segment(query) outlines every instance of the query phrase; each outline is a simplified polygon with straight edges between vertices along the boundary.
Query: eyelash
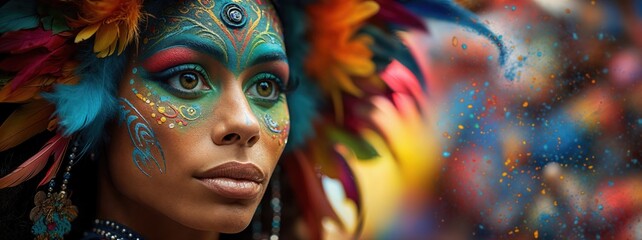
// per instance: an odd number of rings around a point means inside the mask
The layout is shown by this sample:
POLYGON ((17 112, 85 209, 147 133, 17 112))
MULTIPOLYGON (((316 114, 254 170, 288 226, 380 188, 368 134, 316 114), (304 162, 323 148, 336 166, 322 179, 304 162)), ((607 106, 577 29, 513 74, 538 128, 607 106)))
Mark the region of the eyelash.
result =
POLYGON ((158 79, 161 87, 172 94, 179 97, 188 99, 192 99, 197 98, 203 95, 207 90, 212 89, 207 80, 209 79, 205 70, 201 66, 194 64, 185 64, 170 68, 161 72, 153 74, 154 78, 158 79), (203 84, 201 85, 207 89, 197 89, 194 91, 187 91, 181 90, 174 86, 168 81, 174 77, 180 77, 180 74, 184 74, 186 73, 194 73, 198 76, 198 80, 201 82, 196 84, 203 84))
MULTIPOLYGON (((181 98, 194 99, 204 95, 211 87, 208 81, 208 76, 205 70, 200 65, 194 64, 185 64, 173 67, 157 73, 152 74, 154 78, 159 80, 158 82, 161 87, 170 93, 181 98), (174 77, 180 77, 180 74, 189 73, 195 73, 201 82, 201 84, 208 89, 202 89, 194 91, 188 91, 180 90, 170 84, 170 79, 174 77)), ((299 79, 297 78, 291 79, 286 86, 280 78, 273 74, 269 73, 259 73, 250 80, 252 83, 251 88, 258 84, 263 80, 267 80, 275 83, 278 93, 277 92, 278 97, 275 99, 263 99, 259 96, 251 96, 257 100, 272 104, 281 100, 282 98, 282 94, 287 94, 293 91, 298 87, 299 79)), ((250 89, 246 89, 247 93, 250 89)))
POLYGON ((271 105, 283 99, 283 94, 290 91, 289 86, 286 86, 280 78, 273 74, 269 73, 259 73, 251 78, 249 81, 251 84, 245 91, 249 94, 251 98, 261 102, 267 103, 267 105, 271 105), (275 85, 276 89, 274 90, 276 95, 275 99, 267 99, 260 96, 254 96, 254 94, 248 93, 255 89, 259 83, 264 81, 272 82, 275 85))

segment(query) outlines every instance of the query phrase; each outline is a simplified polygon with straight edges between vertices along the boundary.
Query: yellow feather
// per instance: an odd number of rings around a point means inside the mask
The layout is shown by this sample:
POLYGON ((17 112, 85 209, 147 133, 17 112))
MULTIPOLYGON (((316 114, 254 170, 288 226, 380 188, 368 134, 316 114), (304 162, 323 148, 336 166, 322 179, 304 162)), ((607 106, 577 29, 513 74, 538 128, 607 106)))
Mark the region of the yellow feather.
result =
POLYGON ((118 43, 119 45, 118 50, 118 54, 121 54, 129 43, 129 38, 130 30, 129 32, 125 24, 120 24, 119 27, 119 38, 118 43))
POLYGON ((345 15, 343 19, 336 23, 338 25, 351 25, 360 23, 373 16, 379 11, 379 5, 374 1, 367 1, 363 2, 352 8, 349 10, 354 10, 349 14, 345 15))
POLYGON ((54 106, 46 101, 44 100, 38 100, 23 105, 14 111, 0 126, 0 151, 3 151, 13 147, 23 142, 46 129, 49 122, 50 117, 54 111, 54 106))
MULTIPOLYGON (((338 84, 339 87, 350 94, 356 96, 362 96, 362 91, 356 86, 352 80, 353 79, 349 76, 340 68, 342 66, 332 66, 328 71, 329 77, 331 77, 329 80, 334 82, 332 84, 338 84)), ((337 86, 335 85, 334 85, 333 88, 337 86)))
POLYGON ((101 25, 101 23, 95 23, 95 24, 88 26, 82 29, 77 35, 74 41, 76 43, 86 40, 90 38, 94 35, 101 25))
POLYGON ((102 53, 106 51, 108 54, 110 46, 117 40, 118 30, 118 26, 116 21, 111 23, 102 25, 98 31, 96 32, 96 36, 94 44, 94 49, 93 47, 94 52, 100 52, 102 53))

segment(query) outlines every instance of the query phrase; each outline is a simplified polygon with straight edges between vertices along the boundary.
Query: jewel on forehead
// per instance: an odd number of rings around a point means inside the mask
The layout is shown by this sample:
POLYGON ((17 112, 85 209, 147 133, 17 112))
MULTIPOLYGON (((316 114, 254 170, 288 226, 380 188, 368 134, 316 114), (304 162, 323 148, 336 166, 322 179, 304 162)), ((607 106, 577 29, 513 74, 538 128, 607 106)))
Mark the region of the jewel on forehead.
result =
POLYGON ((226 5, 225 5, 222 12, 221 13, 222 17, 221 17, 226 25, 233 28, 240 28, 244 26, 246 22, 246 13, 244 9, 240 6, 234 3, 230 3, 226 5))

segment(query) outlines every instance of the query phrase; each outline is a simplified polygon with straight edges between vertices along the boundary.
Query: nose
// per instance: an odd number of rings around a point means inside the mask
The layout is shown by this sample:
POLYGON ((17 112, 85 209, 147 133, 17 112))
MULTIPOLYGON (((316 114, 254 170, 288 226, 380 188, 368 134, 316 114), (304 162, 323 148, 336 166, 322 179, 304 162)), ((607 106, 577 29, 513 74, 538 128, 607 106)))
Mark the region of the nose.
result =
POLYGON ((244 94, 223 93, 215 107, 214 112, 217 117, 213 118, 217 121, 213 124, 212 137, 213 142, 217 145, 237 145, 246 147, 250 147, 257 143, 260 137, 260 128, 258 120, 253 113, 244 95, 244 94))

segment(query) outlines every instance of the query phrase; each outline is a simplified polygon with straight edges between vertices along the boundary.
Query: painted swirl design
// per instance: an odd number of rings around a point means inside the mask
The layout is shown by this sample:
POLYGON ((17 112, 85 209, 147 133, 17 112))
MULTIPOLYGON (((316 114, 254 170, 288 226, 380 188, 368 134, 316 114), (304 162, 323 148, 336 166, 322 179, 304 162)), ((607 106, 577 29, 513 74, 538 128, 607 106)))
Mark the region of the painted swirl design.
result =
POLYGON ((148 176, 150 176, 148 171, 156 167, 160 173, 165 173, 166 165, 164 154, 160 144, 149 124, 146 120, 134 106, 131 102, 124 98, 120 98, 120 124, 125 123, 127 127, 134 149, 132 155, 132 159, 137 168, 143 173, 148 176), (157 158, 160 157, 161 161, 157 158))

